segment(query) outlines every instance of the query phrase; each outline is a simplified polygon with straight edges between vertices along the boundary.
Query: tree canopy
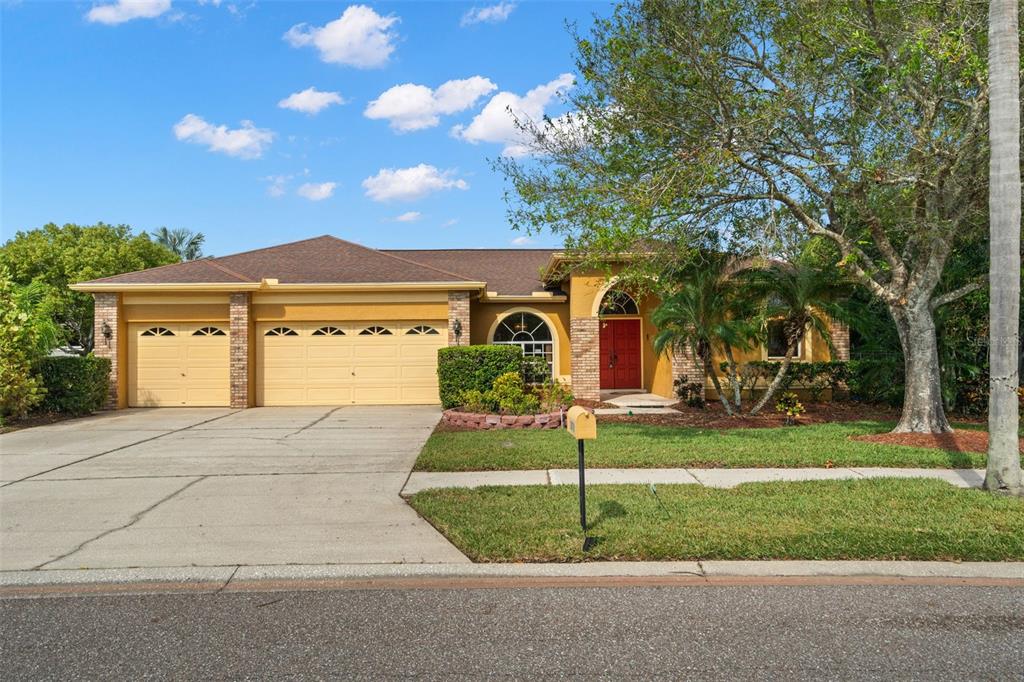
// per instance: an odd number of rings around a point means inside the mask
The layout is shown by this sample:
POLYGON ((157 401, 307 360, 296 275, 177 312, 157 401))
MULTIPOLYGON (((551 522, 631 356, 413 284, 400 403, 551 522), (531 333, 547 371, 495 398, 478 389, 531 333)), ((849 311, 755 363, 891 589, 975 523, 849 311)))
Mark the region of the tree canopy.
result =
POLYGON ((113 226, 102 223, 90 226, 67 224, 60 226, 50 223, 41 228, 19 232, 0 249, 0 267, 6 267, 13 283, 20 285, 34 284, 46 288, 37 301, 40 309, 60 325, 65 335, 64 341, 90 349, 92 345, 93 300, 91 295, 69 290, 70 284, 180 261, 178 256, 167 248, 155 242, 144 232, 135 235, 128 225, 113 226))

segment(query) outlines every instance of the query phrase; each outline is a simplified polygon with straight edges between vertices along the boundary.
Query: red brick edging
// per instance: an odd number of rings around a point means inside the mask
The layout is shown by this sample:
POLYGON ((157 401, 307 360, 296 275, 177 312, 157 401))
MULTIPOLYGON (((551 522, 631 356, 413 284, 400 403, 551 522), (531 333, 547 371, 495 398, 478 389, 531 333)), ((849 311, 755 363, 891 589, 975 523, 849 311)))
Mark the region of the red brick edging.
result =
POLYGON ((528 415, 503 415, 465 412, 455 409, 444 410, 441 421, 446 425, 479 430, 502 429, 524 429, 528 428, 543 429, 560 429, 563 423, 562 412, 556 412, 528 415))

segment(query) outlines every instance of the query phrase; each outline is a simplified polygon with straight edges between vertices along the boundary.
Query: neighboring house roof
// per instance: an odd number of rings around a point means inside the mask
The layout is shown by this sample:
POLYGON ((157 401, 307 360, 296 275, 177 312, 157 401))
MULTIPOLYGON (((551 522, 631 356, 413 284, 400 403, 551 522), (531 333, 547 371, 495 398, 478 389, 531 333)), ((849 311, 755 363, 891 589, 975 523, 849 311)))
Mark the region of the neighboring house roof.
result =
POLYGON ((551 249, 438 249, 434 250, 388 250, 384 252, 403 257, 426 265, 460 273, 474 280, 486 282, 488 290, 506 296, 529 296, 534 292, 545 291, 545 285, 542 279, 542 271, 555 251, 551 249))
POLYGON ((549 249, 465 249, 377 250, 331 236, 323 236, 226 256, 199 259, 84 282, 72 286, 80 290, 115 290, 119 288, 180 286, 200 289, 207 286, 223 289, 256 289, 267 281, 273 285, 408 285, 426 284, 463 285, 508 297, 530 297, 536 292, 546 295, 541 273, 556 251, 549 249))

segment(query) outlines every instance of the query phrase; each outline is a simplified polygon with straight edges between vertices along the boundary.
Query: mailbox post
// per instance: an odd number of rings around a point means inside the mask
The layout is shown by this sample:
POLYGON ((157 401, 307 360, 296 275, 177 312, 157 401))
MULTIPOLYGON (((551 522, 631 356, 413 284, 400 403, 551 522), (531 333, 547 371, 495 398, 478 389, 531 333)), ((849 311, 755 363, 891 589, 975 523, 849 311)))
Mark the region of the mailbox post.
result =
POLYGON ((594 414, 579 406, 574 406, 569 409, 566 415, 567 419, 566 424, 567 431, 576 439, 578 454, 580 522, 582 529, 585 535, 587 530, 586 513, 585 480, 585 441, 596 439, 596 419, 594 414))

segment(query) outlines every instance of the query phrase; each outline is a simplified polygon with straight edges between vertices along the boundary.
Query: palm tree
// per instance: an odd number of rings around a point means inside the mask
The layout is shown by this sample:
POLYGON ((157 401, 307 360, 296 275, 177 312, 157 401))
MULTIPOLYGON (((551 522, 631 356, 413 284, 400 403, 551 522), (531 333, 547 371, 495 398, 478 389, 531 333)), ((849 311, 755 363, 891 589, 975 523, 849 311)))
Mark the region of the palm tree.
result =
POLYGON ((727 414, 733 416, 734 410, 723 390, 713 364, 713 356, 718 352, 729 359, 734 386, 737 386, 732 350, 748 350, 755 330, 744 315, 740 314, 742 299, 738 291, 738 282, 728 277, 725 272, 726 259, 717 257, 713 262, 689 269, 679 276, 680 285, 669 294, 652 314, 652 321, 659 330, 654 342, 655 351, 660 354, 668 349, 678 352, 692 352, 702 364, 705 374, 709 376, 727 414))
POLYGON ((1018 409, 1019 373, 1018 357, 1021 260, 1020 248, 1021 211, 1020 136, 1019 59, 1018 2, 1014 0, 989 0, 989 81, 990 167, 989 188, 990 244, 989 447, 984 487, 988 490, 1024 496, 1024 477, 1021 470, 1018 441, 1019 414, 1018 409))
POLYGON ((793 265, 782 263, 774 263, 765 268, 749 271, 741 277, 747 280, 746 293, 760 301, 762 328, 766 333, 768 324, 781 322, 786 349, 778 370, 767 390, 751 411, 751 415, 758 414, 782 386, 792 361, 801 343, 809 331, 815 331, 831 347, 830 323, 824 313, 837 314, 835 302, 848 292, 848 285, 829 272, 804 265, 793 265))
POLYGON ((202 246, 205 240, 205 235, 200 232, 195 232, 182 228, 170 230, 166 227, 159 227, 155 233, 155 240, 175 253, 183 260, 190 261, 203 257, 202 246))

